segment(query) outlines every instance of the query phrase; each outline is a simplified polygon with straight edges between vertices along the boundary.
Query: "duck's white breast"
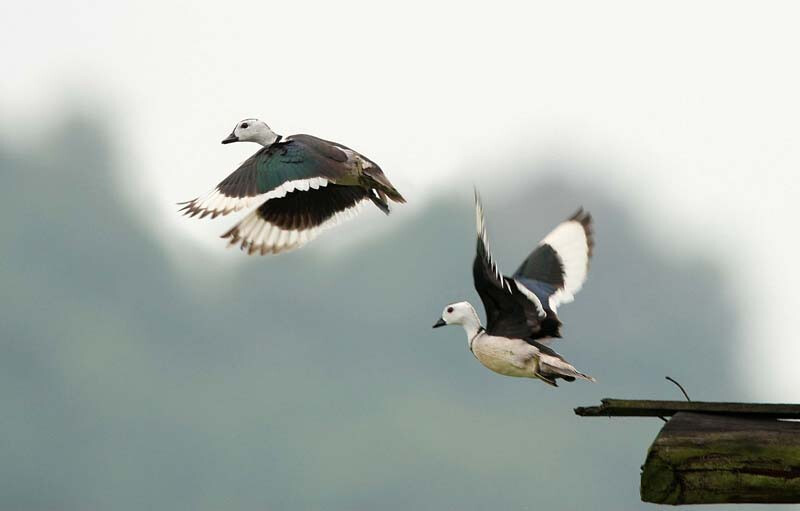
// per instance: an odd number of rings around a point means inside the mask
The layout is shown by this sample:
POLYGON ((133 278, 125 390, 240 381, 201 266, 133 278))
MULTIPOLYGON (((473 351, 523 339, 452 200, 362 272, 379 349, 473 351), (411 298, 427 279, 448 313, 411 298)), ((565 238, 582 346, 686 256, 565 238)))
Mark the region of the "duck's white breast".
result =
POLYGON ((535 377, 539 351, 533 346, 519 339, 514 339, 492 336, 484 333, 476 338, 472 344, 472 350, 478 360, 485 366, 491 370, 504 375, 520 377, 535 377))

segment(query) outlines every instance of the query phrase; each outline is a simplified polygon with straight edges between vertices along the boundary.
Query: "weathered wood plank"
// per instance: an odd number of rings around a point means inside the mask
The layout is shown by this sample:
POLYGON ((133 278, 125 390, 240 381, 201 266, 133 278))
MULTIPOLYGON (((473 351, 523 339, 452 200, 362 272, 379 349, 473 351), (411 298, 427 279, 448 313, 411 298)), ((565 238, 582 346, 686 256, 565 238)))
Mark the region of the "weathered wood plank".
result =
POLYGON ((575 408, 574 412, 580 416, 593 417, 626 416, 630 417, 641 416, 671 416, 680 412, 694 412, 733 415, 745 417, 800 419, 800 405, 794 404, 740 403, 690 401, 626 400, 605 398, 600 406, 582 407, 575 408))
POLYGON ((755 503, 800 503, 800 423, 770 419, 709 414, 678 412, 663 428, 649 450, 641 475, 641 497, 643 501, 664 504, 755 503))

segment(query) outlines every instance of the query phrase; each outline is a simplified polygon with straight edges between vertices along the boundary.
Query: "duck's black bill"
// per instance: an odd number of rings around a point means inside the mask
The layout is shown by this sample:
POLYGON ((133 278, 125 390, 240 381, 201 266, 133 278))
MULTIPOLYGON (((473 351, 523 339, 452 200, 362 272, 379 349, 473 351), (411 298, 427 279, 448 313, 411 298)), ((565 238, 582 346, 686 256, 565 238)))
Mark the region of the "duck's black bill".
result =
POLYGON ((234 134, 232 133, 220 143, 224 144, 228 144, 230 143, 237 142, 238 141, 238 137, 234 134))
POLYGON ((447 324, 441 317, 433 326, 433 328, 436 328, 444 326, 447 324))

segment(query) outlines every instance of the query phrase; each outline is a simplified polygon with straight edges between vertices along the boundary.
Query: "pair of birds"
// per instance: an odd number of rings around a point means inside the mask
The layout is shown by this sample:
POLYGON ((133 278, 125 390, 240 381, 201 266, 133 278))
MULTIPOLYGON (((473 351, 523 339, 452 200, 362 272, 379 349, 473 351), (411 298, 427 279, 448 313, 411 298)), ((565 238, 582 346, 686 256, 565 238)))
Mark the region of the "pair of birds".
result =
MULTIPOLYGON (((221 236, 229 240, 229 246, 238 245, 249 254, 276 254, 297 248, 309 242, 327 228, 355 215, 368 200, 386 214, 390 213, 389 200, 405 204, 405 199, 394 187, 377 164, 346 146, 308 135, 293 135, 285 138, 273 132, 267 124, 257 119, 244 119, 222 143, 253 142, 263 146, 207 195, 181 204, 185 215, 214 218, 257 205, 256 209, 221 236)), ((548 345, 551 340, 561 337, 557 308, 562 304, 571 302, 586 280, 593 247, 591 216, 581 209, 559 225, 542 240, 511 277, 503 276, 489 252, 483 207, 476 190, 477 253, 473 265, 474 284, 486 311, 487 325, 483 327, 473 306, 465 301, 448 305, 434 326, 461 325, 466 332, 469 349, 484 366, 502 375, 535 378, 555 387, 558 380, 595 379, 579 371, 548 345)))

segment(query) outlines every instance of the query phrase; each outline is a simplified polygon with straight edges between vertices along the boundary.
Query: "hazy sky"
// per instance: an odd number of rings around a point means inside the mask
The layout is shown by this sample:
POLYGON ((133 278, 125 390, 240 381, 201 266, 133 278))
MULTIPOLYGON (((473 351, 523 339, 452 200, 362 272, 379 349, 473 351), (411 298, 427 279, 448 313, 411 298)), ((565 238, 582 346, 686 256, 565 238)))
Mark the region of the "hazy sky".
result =
MULTIPOLYGON (((346 143, 376 160, 410 201, 397 216, 413 215, 433 193, 456 193, 468 200, 472 181, 487 191, 514 186, 516 177, 506 170, 523 160, 562 164, 570 179, 588 180, 637 205, 643 229, 678 259, 685 252, 705 252, 726 263, 750 309, 743 321, 752 340, 752 354, 742 354, 743 378, 753 379, 754 399, 800 400, 800 377, 794 366, 800 354, 796 325, 799 238, 796 234, 800 152, 796 139, 800 115, 797 20, 800 9, 792 2, 671 2, 658 4, 639 2, 490 2, 477 9, 462 2, 404 2, 391 6, 371 2, 85 2, 6 2, 0 9, 0 50, 6 70, 0 84, 0 130, 17 144, 46 145, 36 134, 62 110, 103 107, 96 115, 110 116, 131 178, 123 181, 132 205, 164 241, 167 250, 177 242, 221 252, 218 235, 232 222, 198 223, 177 216, 174 203, 207 191, 256 148, 249 144, 222 146, 219 142, 240 118, 259 116, 281 134, 307 132, 346 143)), ((223 257, 220 264, 234 264, 235 257, 223 257)), ((377 223, 378 215, 370 215, 364 222, 377 223)))

